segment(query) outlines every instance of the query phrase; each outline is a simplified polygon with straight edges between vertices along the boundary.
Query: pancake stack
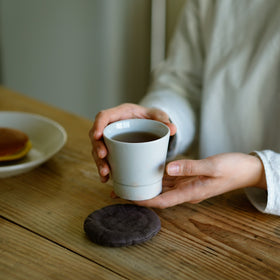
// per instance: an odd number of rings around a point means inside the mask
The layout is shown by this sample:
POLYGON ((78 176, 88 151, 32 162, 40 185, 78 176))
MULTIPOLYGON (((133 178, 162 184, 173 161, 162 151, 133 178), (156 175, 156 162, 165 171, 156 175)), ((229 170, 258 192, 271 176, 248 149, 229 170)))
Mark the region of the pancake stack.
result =
POLYGON ((2 127, 0 127, 0 162, 6 161, 10 161, 20 159, 24 157, 29 151, 30 150, 32 145, 30 141, 28 136, 23 132, 19 130, 10 128, 2 127))

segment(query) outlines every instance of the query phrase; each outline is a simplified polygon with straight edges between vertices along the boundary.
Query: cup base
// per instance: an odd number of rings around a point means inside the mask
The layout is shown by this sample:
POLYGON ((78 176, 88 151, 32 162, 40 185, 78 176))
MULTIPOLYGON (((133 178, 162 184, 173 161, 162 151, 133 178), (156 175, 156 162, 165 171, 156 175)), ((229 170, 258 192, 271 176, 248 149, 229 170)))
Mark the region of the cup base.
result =
POLYGON ((114 182, 113 187, 114 185, 114 190, 115 194, 121 198, 134 201, 138 201, 150 199, 155 197, 161 193, 162 189, 162 180, 160 180, 152 184, 136 186, 120 184, 121 183, 114 182))

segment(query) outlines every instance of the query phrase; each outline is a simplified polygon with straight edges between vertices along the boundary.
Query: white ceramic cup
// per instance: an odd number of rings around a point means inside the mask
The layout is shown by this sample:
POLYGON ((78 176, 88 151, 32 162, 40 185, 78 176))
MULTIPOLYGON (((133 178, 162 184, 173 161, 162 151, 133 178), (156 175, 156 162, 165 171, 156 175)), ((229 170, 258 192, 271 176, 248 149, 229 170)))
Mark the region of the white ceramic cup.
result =
POLYGON ((152 198, 161 193, 162 189, 162 179, 164 171, 168 147, 170 132, 169 127, 160 122, 146 119, 129 119, 115 122, 108 125, 104 130, 103 135, 106 146, 108 150, 108 154, 107 158, 111 169, 111 176, 113 180, 114 192, 120 197, 129 200, 144 200, 152 198), (118 135, 132 132, 147 132, 157 135, 157 139, 150 141, 132 143, 114 139, 118 135))

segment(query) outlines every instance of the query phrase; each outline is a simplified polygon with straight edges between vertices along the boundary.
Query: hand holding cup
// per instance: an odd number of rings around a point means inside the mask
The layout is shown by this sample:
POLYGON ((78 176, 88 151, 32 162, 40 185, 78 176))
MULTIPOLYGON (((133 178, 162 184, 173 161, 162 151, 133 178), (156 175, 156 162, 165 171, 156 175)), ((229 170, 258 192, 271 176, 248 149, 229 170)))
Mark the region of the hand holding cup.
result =
POLYGON ((171 136, 176 133, 176 126, 170 122, 169 117, 166 113, 158 109, 154 108, 147 108, 134 104, 126 103, 116 107, 99 112, 96 117, 92 127, 89 132, 89 136, 92 144, 92 155, 94 159, 98 169, 101 181, 105 182, 109 179, 110 167, 107 161, 107 156, 108 152, 103 139, 103 132, 106 126, 111 123, 121 120, 138 118, 136 119, 147 119, 156 120, 161 122, 165 124, 169 127, 171 136))

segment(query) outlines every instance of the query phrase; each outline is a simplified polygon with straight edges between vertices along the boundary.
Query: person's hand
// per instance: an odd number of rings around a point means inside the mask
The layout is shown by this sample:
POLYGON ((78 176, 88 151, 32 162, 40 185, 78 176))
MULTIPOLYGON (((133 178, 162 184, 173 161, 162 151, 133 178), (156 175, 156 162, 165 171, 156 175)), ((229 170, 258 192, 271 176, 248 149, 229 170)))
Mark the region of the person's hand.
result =
POLYGON ((193 203, 197 203, 208 198, 239 188, 250 187, 257 187, 266 189, 266 182, 264 169, 261 160, 255 156, 239 153, 226 153, 217 155, 201 160, 181 160, 170 162, 166 168, 167 175, 164 176, 163 183, 163 192, 153 199, 135 202, 136 204, 148 207, 153 207, 162 209, 186 202, 193 203))
POLYGON ((125 103, 116 107, 99 112, 96 117, 92 127, 89 132, 89 136, 92 144, 92 155, 94 159, 98 169, 101 181, 106 182, 109 178, 110 169, 106 159, 107 154, 107 150, 103 140, 103 131, 106 126, 111 123, 120 120, 135 118, 151 119, 163 122, 170 128, 170 135, 174 135, 176 132, 176 126, 170 122, 169 117, 166 113, 158 109, 154 108, 147 108, 134 104, 129 103, 125 103))

